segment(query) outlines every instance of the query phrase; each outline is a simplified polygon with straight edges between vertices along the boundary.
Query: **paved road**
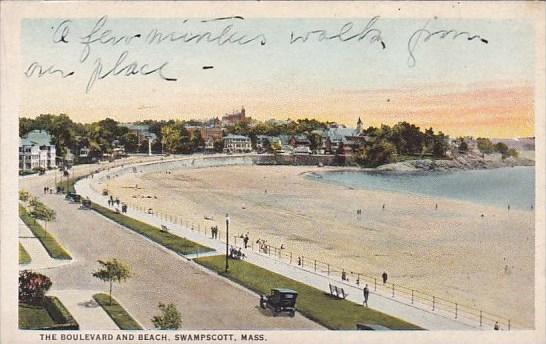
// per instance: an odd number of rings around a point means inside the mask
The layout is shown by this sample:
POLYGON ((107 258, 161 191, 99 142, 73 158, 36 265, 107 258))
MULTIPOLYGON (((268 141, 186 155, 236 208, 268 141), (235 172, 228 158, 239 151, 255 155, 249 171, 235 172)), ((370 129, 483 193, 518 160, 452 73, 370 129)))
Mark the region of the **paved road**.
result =
POLYGON ((52 292, 68 290, 107 290, 107 285, 92 277, 92 272, 97 269, 97 260, 115 257, 126 262, 131 266, 134 276, 126 282, 114 285, 113 294, 137 320, 147 328, 153 328, 150 318, 157 313, 158 302, 174 303, 182 314, 184 329, 321 329, 319 325, 298 314, 294 318, 284 317, 273 317, 259 309, 257 296, 195 266, 191 263, 102 217, 91 211, 79 210, 77 205, 67 203, 60 195, 43 195, 43 187, 47 182, 51 186, 53 182, 53 175, 47 175, 34 178, 22 179, 20 187, 37 196, 57 212, 57 220, 48 225, 48 229, 56 237, 75 259, 74 263, 48 270, 47 274, 52 278, 53 283, 52 292))

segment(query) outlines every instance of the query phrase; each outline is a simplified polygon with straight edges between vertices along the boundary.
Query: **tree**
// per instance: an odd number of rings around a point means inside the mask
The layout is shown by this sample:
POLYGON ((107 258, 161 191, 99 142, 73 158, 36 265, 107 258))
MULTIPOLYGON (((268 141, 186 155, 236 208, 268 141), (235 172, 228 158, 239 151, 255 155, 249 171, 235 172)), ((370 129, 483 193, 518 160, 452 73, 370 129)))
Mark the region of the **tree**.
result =
POLYGON ((110 304, 112 304, 112 285, 114 281, 120 283, 131 277, 131 273, 129 267, 124 263, 114 258, 108 261, 97 260, 102 267, 91 275, 105 282, 109 282, 109 290, 110 304))
POLYGON ((441 131, 436 135, 434 135, 433 154, 436 157, 444 157, 447 151, 448 147, 448 136, 444 135, 441 131))
POLYGON ((322 145, 322 137, 320 134, 316 133, 310 133, 312 134, 308 135, 308 138, 310 142, 310 148, 313 152, 319 149, 322 145))
POLYGON ((37 200, 32 200, 32 204, 31 205, 32 207, 30 213, 33 218, 44 221, 44 226, 47 231, 47 223, 55 220, 56 218, 56 212, 52 209, 51 209, 41 202, 37 200))
POLYGON ((177 307, 173 304, 166 305, 162 303, 159 303, 158 307, 162 314, 160 315, 153 316, 152 321, 156 329, 165 330, 174 330, 178 329, 181 325, 182 320, 181 315, 176 308, 177 307))
POLYGON ((391 143, 385 140, 378 140, 370 146, 363 149, 358 150, 355 155, 355 160, 358 164, 366 166, 374 167, 395 161, 397 156, 396 147, 391 143))
POLYGON ((46 293, 52 285, 50 278, 44 275, 34 272, 28 270, 24 270, 19 272, 19 301, 24 303, 38 305, 42 304, 46 293))
POLYGON ((505 144, 501 142, 497 142, 499 143, 495 144, 494 148, 496 152, 501 153, 503 160, 508 154, 508 146, 505 144))
POLYGON ((464 140, 463 138, 460 138, 461 143, 460 143, 458 148, 459 152, 467 152, 468 150, 468 145, 464 140))
POLYGON ((507 152, 507 156, 508 156, 512 157, 517 158, 519 154, 518 154, 517 150, 516 150, 512 148, 510 150, 509 148, 507 152))
POLYGON ((181 140, 181 135, 180 130, 173 125, 166 125, 161 128, 161 142, 163 146, 164 151, 172 154, 176 153, 180 146, 181 140))
POLYGON ((494 152, 494 146, 490 139, 486 138, 477 138, 477 146, 480 151, 481 152, 485 154, 490 154, 494 152))
POLYGON ((27 202, 29 200, 29 196, 30 196, 29 192, 25 190, 19 190, 19 200, 23 202, 27 202))
POLYGON ((192 150, 194 151, 200 148, 200 147, 204 147, 205 142, 199 130, 196 130, 193 134, 191 138, 192 150))

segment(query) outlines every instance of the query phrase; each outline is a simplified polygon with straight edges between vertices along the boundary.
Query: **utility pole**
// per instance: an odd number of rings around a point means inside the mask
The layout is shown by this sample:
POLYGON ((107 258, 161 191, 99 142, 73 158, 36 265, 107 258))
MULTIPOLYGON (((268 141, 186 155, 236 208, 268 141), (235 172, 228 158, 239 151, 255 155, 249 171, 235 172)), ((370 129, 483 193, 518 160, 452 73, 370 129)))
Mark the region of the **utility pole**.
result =
POLYGON ((228 266, 229 250, 229 216, 227 213, 225 217, 226 223, 226 249, 225 268, 225 272, 228 272, 229 264, 228 266))

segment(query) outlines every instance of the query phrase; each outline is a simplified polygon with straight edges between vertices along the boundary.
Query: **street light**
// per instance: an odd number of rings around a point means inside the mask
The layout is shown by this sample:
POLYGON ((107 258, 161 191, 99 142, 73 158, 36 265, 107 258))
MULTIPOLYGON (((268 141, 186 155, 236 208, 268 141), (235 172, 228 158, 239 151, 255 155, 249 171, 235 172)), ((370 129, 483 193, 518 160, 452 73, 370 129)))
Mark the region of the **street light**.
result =
POLYGON ((229 251, 228 253, 229 247, 229 219, 229 214, 227 214, 225 215, 226 225, 226 249, 225 268, 225 272, 228 272, 228 263, 229 251))

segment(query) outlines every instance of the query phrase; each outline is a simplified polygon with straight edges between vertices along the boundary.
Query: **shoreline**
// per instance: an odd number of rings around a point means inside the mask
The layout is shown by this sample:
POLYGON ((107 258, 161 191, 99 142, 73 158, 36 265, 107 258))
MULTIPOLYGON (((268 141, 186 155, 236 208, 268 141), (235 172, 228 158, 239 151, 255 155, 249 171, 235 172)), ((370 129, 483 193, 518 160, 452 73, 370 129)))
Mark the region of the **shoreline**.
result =
POLYGON ((527 311, 532 306, 534 221, 532 212, 514 209, 509 213, 500 209, 459 200, 413 195, 403 195, 385 191, 354 189, 306 179, 305 174, 327 171, 361 171, 361 168, 296 166, 270 166, 247 165, 175 170, 168 174, 158 171, 124 175, 109 182, 112 193, 123 201, 181 217, 187 222, 200 226, 222 225, 222 220, 226 212, 232 218, 234 235, 250 232, 251 240, 262 239, 277 247, 283 244, 292 252, 329 262, 334 265, 375 275, 386 269, 395 282, 431 292, 516 319, 515 314, 520 314, 521 322, 528 323, 534 317, 527 311), (524 289, 530 299, 505 302, 514 288, 524 289), (364 216, 354 216, 354 209, 364 208, 364 216), (502 271, 506 261, 512 266, 508 275, 502 271), (440 203, 440 208, 434 212, 434 201, 440 203), (485 220, 475 215, 481 212, 486 214, 485 220), (203 220, 204 216, 210 216, 218 221, 203 220), (382 202, 388 205, 386 210, 381 209, 382 202), (157 198, 143 198, 146 194, 157 198))

